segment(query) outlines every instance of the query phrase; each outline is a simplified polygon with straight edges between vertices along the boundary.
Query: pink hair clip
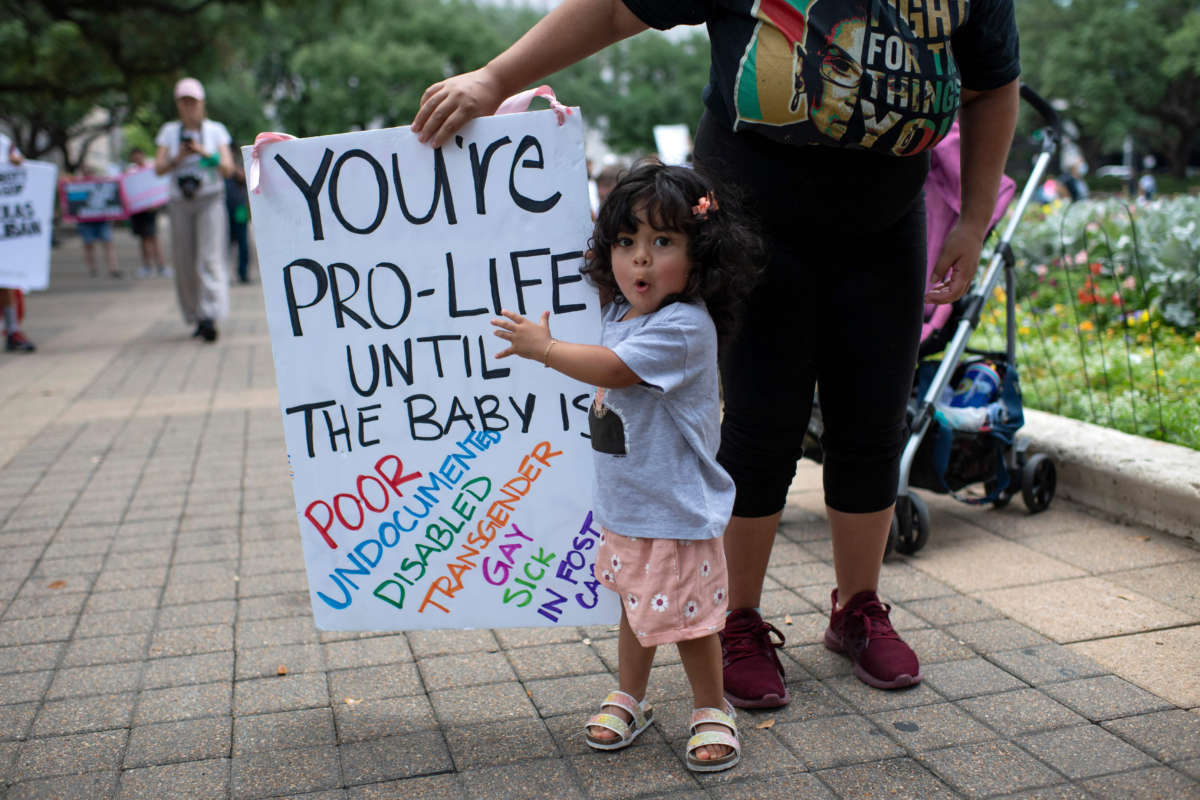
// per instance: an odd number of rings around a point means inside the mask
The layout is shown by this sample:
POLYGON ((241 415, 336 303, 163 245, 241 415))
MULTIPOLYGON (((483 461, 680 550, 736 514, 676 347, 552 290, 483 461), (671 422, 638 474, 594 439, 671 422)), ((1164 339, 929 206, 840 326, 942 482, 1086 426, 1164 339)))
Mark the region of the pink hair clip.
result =
POLYGON ((694 216, 701 220, 706 220, 709 210, 714 211, 719 210, 719 206, 712 191, 708 191, 706 195, 699 198, 697 205, 692 207, 692 212, 694 216))

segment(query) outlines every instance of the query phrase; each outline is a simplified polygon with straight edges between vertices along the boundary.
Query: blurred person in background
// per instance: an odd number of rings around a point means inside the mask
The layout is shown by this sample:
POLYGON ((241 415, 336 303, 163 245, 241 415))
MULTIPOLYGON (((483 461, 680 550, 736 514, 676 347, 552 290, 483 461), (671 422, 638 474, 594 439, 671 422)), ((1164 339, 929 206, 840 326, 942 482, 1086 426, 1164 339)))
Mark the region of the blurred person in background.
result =
POLYGON ((177 296, 181 312, 187 323, 197 325, 192 335, 213 343, 218 337, 217 323, 228 314, 228 277, 225 259, 228 232, 224 179, 233 175, 234 167, 230 146, 231 138, 224 124, 206 118, 204 86, 195 78, 186 77, 177 82, 174 93, 179 119, 164 123, 157 136, 156 172, 161 175, 171 174, 168 203, 177 296))
MULTIPOLYGON (((165 266, 159 241, 157 235, 157 221, 158 209, 154 208, 132 214, 129 219, 131 231, 139 240, 142 263, 135 276, 141 278, 149 277, 156 273, 165 277, 171 274, 169 268, 165 266)), ((130 153, 130 165, 127 171, 131 172, 155 166, 140 147, 134 147, 130 153)))
MULTIPOLYGON (((19 291, 14 288, 0 288, 0 311, 3 315, 6 336, 5 349, 9 352, 33 352, 36 346, 19 330, 19 291)), ((23 155, 12 141, 4 134, 0 132, 0 158, 12 166, 21 166, 24 161, 23 155)))
MULTIPOLYGON (((118 267, 116 255, 112 240, 112 223, 108 220, 84 220, 77 222, 77 229, 84 248, 84 259, 91 277, 96 277, 99 273, 96 258, 96 244, 99 242, 110 277, 118 279, 124 276, 118 267)), ((95 167, 85 164, 82 171, 85 178, 102 177, 95 167)))
POLYGON ((237 274, 239 282, 243 284, 249 283, 248 266, 249 257, 248 244, 248 230, 249 210, 246 180, 240 151, 233 150, 234 172, 230 177, 225 178, 225 197, 230 233, 230 244, 237 249, 237 274))

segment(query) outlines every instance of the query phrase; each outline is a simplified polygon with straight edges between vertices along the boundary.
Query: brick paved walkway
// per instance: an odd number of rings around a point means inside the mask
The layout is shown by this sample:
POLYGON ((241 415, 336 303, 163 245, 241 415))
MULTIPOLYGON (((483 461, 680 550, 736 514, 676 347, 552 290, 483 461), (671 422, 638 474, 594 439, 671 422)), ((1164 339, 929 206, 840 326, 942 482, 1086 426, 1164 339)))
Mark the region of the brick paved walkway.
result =
MULTIPOLYGON (((201 345, 177 317, 170 281, 86 278, 74 236, 55 250, 53 289, 31 297, 27 331, 40 347, 34 356, 0 356, 0 797, 17 798, 504 798, 972 798, 1200 798, 1200 549, 1183 539, 1105 521, 1063 501, 1033 518, 1017 503, 1004 511, 978 510, 932 498, 933 537, 918 557, 889 559, 882 584, 896 623, 922 657, 926 681, 913 691, 879 692, 861 685, 820 643, 833 573, 815 466, 805 463, 796 479, 768 577, 763 612, 788 636, 784 657, 792 701, 786 709, 741 715, 745 761, 732 772, 699 778, 685 770, 681 754, 689 691, 678 658, 664 649, 650 683, 659 721, 632 749, 614 754, 593 754, 578 735, 585 716, 615 680, 616 632, 607 627, 378 634, 319 633, 312 626, 259 286, 234 286, 232 315, 215 346, 201 345)), ((124 266, 134 266, 132 238, 117 232, 124 266)))

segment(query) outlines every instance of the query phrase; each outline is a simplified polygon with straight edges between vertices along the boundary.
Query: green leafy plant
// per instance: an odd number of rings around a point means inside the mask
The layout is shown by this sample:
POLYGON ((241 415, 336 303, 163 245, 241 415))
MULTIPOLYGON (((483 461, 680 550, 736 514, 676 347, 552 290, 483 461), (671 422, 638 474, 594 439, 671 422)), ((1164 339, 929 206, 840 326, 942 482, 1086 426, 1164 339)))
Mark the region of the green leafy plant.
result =
MULTIPOLYGON (((1115 199, 1029 208, 1015 234, 1018 353, 1026 405, 1200 450, 1200 198, 1184 196, 1131 207, 1115 199)), ((971 343, 978 348, 1001 348, 1004 340, 1004 291, 998 288, 971 343)))

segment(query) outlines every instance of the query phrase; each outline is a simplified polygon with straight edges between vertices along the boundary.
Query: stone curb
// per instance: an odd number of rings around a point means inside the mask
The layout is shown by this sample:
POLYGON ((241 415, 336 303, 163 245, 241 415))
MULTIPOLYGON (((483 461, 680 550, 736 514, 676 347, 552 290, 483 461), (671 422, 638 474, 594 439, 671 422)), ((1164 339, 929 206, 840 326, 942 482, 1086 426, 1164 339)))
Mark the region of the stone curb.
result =
POLYGON ((1200 452, 1036 410, 1025 409, 1025 425, 1019 436, 1029 439, 1031 452, 1043 452, 1053 459, 1057 468, 1057 495, 1098 510, 1119 520, 1143 525, 1200 542, 1200 452))

